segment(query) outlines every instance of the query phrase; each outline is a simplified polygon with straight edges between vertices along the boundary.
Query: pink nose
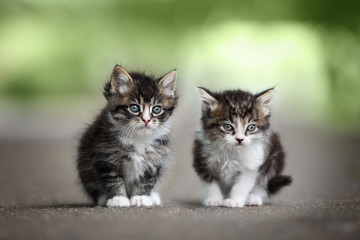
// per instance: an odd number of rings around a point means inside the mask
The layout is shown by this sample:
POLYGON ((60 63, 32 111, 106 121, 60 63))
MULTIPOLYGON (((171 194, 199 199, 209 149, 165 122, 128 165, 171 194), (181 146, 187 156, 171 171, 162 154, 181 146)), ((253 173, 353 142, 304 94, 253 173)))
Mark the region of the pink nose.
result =
POLYGON ((142 119, 144 122, 146 127, 148 125, 149 121, 148 119, 142 119))

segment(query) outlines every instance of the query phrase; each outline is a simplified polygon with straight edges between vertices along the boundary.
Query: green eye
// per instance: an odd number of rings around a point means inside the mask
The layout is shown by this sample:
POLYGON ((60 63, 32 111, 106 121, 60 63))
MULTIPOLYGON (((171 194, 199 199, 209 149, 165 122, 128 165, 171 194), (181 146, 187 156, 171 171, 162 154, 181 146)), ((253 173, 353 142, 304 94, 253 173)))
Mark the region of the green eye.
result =
POLYGON ((134 113, 138 113, 140 109, 138 105, 133 104, 129 106, 129 110, 134 113))
POLYGON ((157 114, 161 113, 162 110, 160 106, 156 106, 152 108, 152 112, 155 114, 157 114))
POLYGON ((252 124, 248 126, 247 129, 249 132, 252 132, 256 130, 256 125, 254 124, 252 124))
POLYGON ((232 131, 233 129, 233 127, 229 124, 224 124, 223 127, 226 131, 232 131))

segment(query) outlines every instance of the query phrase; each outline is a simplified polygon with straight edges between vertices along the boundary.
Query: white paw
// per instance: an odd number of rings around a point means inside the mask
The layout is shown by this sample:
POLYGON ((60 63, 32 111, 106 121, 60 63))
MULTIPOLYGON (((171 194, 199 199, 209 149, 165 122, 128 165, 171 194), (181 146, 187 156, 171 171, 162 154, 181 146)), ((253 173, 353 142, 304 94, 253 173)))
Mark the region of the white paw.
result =
POLYGON ((151 193, 150 197, 152 201, 153 204, 157 206, 161 205, 161 200, 159 194, 155 192, 151 193))
POLYGON ((224 200, 222 205, 225 207, 239 208, 244 207, 245 203, 245 201, 241 199, 231 199, 229 198, 224 200))
POLYGON ((253 194, 250 194, 248 197, 246 204, 246 205, 251 206, 261 206, 263 203, 263 201, 261 197, 257 195, 253 194))
POLYGON ((218 198, 210 198, 206 199, 202 202, 203 206, 209 207, 213 207, 222 206, 223 200, 224 199, 218 198))
POLYGON ((115 196, 112 198, 107 200, 106 205, 106 206, 111 207, 129 207, 130 205, 129 199, 127 197, 123 196, 115 196))
POLYGON ((136 196, 132 196, 130 200, 130 205, 133 206, 139 207, 140 206, 147 206, 145 207, 153 206, 153 202, 151 198, 149 196, 143 195, 134 195, 136 196))

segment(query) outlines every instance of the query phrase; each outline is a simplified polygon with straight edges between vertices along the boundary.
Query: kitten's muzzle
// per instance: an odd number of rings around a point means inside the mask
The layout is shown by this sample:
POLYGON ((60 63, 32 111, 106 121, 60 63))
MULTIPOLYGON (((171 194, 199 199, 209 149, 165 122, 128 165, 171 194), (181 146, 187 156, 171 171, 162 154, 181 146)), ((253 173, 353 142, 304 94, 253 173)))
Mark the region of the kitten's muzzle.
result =
POLYGON ((238 145, 242 145, 240 144, 245 140, 241 138, 235 138, 235 139, 238 143, 238 145))

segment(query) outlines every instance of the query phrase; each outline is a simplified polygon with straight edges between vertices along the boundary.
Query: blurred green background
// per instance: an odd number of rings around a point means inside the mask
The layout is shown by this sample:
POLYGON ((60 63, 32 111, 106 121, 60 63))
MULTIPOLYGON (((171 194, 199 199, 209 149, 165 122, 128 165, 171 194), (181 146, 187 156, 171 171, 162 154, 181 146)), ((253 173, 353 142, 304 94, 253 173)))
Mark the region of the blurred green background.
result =
POLYGON ((0 114, 4 116, 15 111, 22 112, 30 107, 54 109, 66 109, 84 102, 89 105, 88 99, 100 103, 102 98, 100 92, 103 83, 108 79, 114 64, 120 64, 131 70, 140 70, 161 76, 175 67, 178 71, 178 89, 183 100, 196 93, 195 86, 201 85, 216 90, 231 88, 241 88, 257 92, 270 87, 277 86, 276 102, 284 114, 294 116, 288 120, 308 121, 312 124, 353 132, 360 130, 360 1, 313 0, 261 1, 225 0, 221 1, 189 0, 53 0, 0 0, 0 114))

